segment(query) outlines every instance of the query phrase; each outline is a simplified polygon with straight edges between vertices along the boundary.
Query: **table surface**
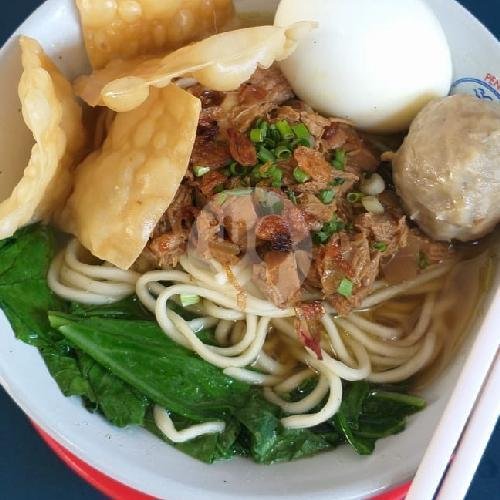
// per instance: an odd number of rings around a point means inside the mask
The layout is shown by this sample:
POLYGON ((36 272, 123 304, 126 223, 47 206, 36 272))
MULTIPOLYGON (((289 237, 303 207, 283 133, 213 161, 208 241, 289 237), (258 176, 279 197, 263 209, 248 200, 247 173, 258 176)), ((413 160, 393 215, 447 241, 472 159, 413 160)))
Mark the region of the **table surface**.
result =
MULTIPOLYGON (((0 387, 0 441, 3 453, 0 454, 0 497, 7 499, 35 499, 40 500, 56 498, 85 499, 89 500, 105 498, 72 472, 55 456, 39 438, 24 415, 0 387)), ((492 437, 487 450, 475 477, 468 495, 469 500, 499 498, 500 484, 500 428, 497 424, 497 429, 492 437)), ((43 0, 22 0, 10 3, 0 17, 0 44, 4 41, 8 36, 34 8, 41 4, 43 0)), ((500 38, 500 0, 460 0, 463 4, 483 22, 500 38)))

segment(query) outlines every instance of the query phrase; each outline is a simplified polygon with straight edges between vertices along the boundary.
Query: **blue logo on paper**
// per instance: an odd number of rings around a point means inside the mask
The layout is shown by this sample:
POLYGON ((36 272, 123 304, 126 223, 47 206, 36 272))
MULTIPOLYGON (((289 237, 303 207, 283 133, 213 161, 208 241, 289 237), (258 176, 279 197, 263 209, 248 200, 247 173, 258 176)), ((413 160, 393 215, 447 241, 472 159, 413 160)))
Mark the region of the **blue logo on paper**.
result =
POLYGON ((496 100, 500 100, 500 92, 494 87, 486 81, 470 77, 466 77, 457 80, 451 87, 450 91, 450 95, 459 94, 471 94, 479 99, 492 101, 496 100))

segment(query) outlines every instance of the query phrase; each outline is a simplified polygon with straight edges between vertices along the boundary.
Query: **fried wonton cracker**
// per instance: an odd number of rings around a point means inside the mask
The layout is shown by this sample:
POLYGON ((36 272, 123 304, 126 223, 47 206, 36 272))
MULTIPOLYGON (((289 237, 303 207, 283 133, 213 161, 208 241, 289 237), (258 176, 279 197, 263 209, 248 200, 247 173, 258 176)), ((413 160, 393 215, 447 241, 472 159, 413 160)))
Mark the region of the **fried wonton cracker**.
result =
POLYGON ((131 112, 118 114, 111 125, 109 133, 101 149, 91 154, 76 170, 75 187, 62 216, 64 228, 75 235, 94 255, 123 269, 128 269, 135 261, 145 246, 153 229, 170 204, 187 169, 195 138, 201 107, 200 100, 173 84, 162 89, 154 89, 145 103, 131 112))
POLYGON ((159 55, 218 32, 234 17, 234 9, 232 0, 77 0, 88 56, 94 68, 101 68, 114 59, 126 59, 146 54, 159 55))
POLYGON ((21 37, 22 62, 24 70, 19 85, 18 91, 22 107, 22 114, 27 125, 32 132, 36 142, 31 151, 31 157, 22 177, 9 198, 0 204, 0 239, 11 236, 18 228, 32 221, 46 220, 64 204, 71 188, 72 169, 85 143, 85 133, 82 123, 82 110, 75 98, 70 84, 46 55, 37 41, 27 37, 21 37))
POLYGON ((105 68, 87 76, 80 77, 75 83, 75 92, 92 106, 104 105, 118 112, 130 111, 147 99, 150 87, 164 88, 175 78, 183 76, 191 76, 212 90, 227 91, 236 89, 244 82, 248 80, 258 67, 269 68, 274 61, 283 60, 294 51, 300 39, 312 30, 316 24, 307 22, 298 22, 287 28, 268 26, 242 29, 215 35, 199 42, 182 48, 160 59, 155 59, 132 61, 114 61, 105 68))

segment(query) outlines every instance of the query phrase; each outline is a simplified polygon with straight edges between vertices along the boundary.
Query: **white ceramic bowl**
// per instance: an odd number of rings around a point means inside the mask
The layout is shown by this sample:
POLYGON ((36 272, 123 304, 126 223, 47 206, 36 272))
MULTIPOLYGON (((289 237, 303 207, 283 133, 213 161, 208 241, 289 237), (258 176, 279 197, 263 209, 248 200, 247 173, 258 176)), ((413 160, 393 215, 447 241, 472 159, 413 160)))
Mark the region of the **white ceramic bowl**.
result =
MULTIPOLYGON (((415 472, 453 390, 463 364, 477 336, 489 334, 482 327, 484 318, 478 316, 474 331, 447 371, 424 395, 429 403, 427 409, 413 418, 404 433, 378 442, 376 452, 370 457, 359 457, 346 447, 305 460, 268 467, 256 465, 248 460, 240 459, 208 466, 187 457, 141 429, 133 428, 121 430, 111 426, 99 416, 87 413, 77 398, 64 398, 49 375, 37 350, 15 340, 6 318, 0 312, 0 383, 31 419, 53 438, 90 465, 119 481, 156 497, 182 499, 260 498, 363 498, 409 479, 415 472)), ((0 128, 0 154, 3 172, 0 177, 0 200, 7 196, 20 175, 28 157, 32 141, 21 119, 16 91, 21 69, 16 35, 25 34, 37 38, 70 78, 82 73, 87 67, 77 16, 72 0, 47 0, 17 31, 0 52, 0 123, 9 125, 0 128)), ((500 79, 500 47, 494 37, 476 20, 454 0, 428 0, 444 27, 452 49, 455 72, 453 92, 470 92, 484 98, 500 99, 500 88, 495 76, 500 79)), ((273 0, 241 0, 236 2, 240 9, 251 11, 275 9, 277 3, 273 0)), ((485 309, 491 317, 500 317, 500 297, 494 297, 493 290, 497 289, 498 275, 494 287, 486 301, 485 309)))

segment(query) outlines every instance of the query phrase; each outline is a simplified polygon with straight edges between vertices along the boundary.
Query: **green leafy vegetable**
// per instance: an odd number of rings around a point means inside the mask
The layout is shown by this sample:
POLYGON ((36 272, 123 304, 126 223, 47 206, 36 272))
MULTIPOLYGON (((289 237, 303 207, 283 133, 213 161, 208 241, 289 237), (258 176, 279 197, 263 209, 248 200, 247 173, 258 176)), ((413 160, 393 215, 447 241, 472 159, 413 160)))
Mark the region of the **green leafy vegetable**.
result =
POLYGON ((81 396, 86 398, 90 401, 95 402, 96 398, 91 386, 87 378, 82 373, 74 352, 63 338, 63 340, 53 344, 52 346, 47 346, 40 352, 51 375, 57 383, 62 393, 66 396, 81 396))
MULTIPOLYGON (((94 317, 106 318, 125 319, 153 319, 151 313, 146 309, 135 295, 133 295, 113 304, 97 305, 89 305, 77 303, 70 303, 68 312, 73 315, 87 318, 94 317)), ((175 306, 173 303, 169 305, 173 310, 175 306)), ((192 317, 187 318, 192 320, 192 317)), ((180 309, 185 312, 181 307, 180 309)))
MULTIPOLYGON (((148 410, 144 422, 144 426, 147 430, 166 442, 183 452, 193 457, 206 463, 212 463, 218 460, 231 458, 236 455, 240 455, 244 453, 237 441, 239 435, 240 427, 239 423, 234 419, 229 420, 223 433, 205 435, 183 443, 174 443, 166 438, 156 425, 152 412, 148 410)), ((171 417, 177 430, 181 430, 196 423, 188 419, 171 414, 171 417)))
POLYGON ((83 319, 59 313, 49 313, 52 326, 57 329, 74 345, 157 404, 175 413, 197 421, 203 421, 209 418, 222 418, 242 406, 248 396, 249 386, 224 375, 220 370, 169 339, 155 322, 93 318, 83 319))
POLYGON ((415 396, 377 389, 372 387, 365 381, 351 383, 345 390, 342 403, 339 410, 332 420, 335 427, 358 454, 367 455, 373 452, 376 440, 398 433, 404 430, 406 426, 406 418, 410 415, 419 411, 425 407, 425 401, 415 396))
POLYGON ((265 400, 259 391, 254 391, 244 407, 236 412, 236 416, 244 427, 244 433, 243 438, 249 448, 250 453, 255 462, 267 464, 288 461, 313 455, 321 451, 329 449, 336 444, 332 437, 331 428, 327 432, 327 436, 307 429, 293 430, 283 428, 280 422, 280 413, 279 409, 265 400))
POLYGON ((52 259, 55 253, 55 241, 53 232, 41 225, 35 225, 20 230, 11 238, 4 241, 1 247, 0 262, 0 306, 9 320, 17 338, 29 344, 39 347, 51 346, 53 342, 58 340, 59 336, 52 331, 47 318, 47 311, 52 309, 63 310, 65 306, 62 300, 55 296, 48 287, 46 276, 52 259))
POLYGON ((128 385, 94 361, 90 356, 81 352, 77 354, 82 375, 91 387, 93 397, 88 399, 95 403, 98 408, 111 423, 119 427, 123 427, 136 424, 141 425, 143 424, 146 411, 150 403, 143 395, 134 390, 128 385))

